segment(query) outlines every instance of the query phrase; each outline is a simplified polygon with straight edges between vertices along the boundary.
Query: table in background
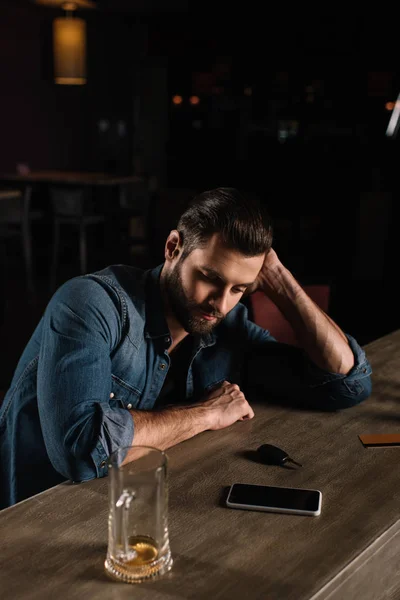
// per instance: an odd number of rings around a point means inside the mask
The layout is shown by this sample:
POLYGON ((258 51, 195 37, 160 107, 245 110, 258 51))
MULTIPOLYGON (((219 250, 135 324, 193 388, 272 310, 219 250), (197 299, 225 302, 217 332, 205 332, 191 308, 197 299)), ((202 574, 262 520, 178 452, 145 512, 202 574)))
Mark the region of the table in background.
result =
MULTIPOLYGON (((98 172, 45 170, 41 171, 30 171, 25 174, 13 173, 0 173, 0 184, 17 186, 23 193, 22 202, 24 221, 30 223, 31 202, 34 189, 39 186, 44 186, 51 197, 51 190, 59 188, 70 190, 72 207, 75 203, 71 190, 84 190, 83 198, 93 189, 101 190, 101 198, 95 197, 93 202, 96 216, 102 214, 107 221, 107 226, 110 235, 105 237, 108 252, 113 255, 108 259, 112 262, 116 256, 119 263, 117 241, 121 238, 118 234, 121 220, 126 220, 143 215, 146 220, 150 204, 145 205, 141 190, 149 185, 148 179, 137 175, 121 175, 98 172), (123 206, 127 206, 127 191, 128 187, 139 192, 137 202, 132 202, 129 210, 124 210, 123 206)), ((71 213, 66 214, 65 223, 72 222, 79 225, 79 220, 84 224, 85 218, 90 224, 92 215, 85 215, 83 208, 72 214, 76 220, 71 219, 71 213)), ((131 243, 148 243, 146 232, 142 239, 139 235, 139 240, 132 238, 131 243)), ((85 246, 81 251, 84 255, 84 263, 86 259, 86 241, 82 237, 81 244, 85 246)), ((68 202, 61 201, 62 210, 68 209, 68 202)), ((57 218, 57 209, 53 206, 52 211, 57 218)), ((30 255, 30 273, 32 269, 32 259, 30 255)), ((52 263, 56 259, 53 255, 52 263)))
POLYGON ((4 182, 9 183, 13 182, 25 185, 32 185, 36 183, 87 186, 97 185, 104 186, 118 186, 124 184, 144 181, 142 177, 135 175, 117 175, 99 172, 69 171, 46 170, 40 171, 32 171, 25 174, 11 173, 0 173, 0 182, 4 182))
POLYGON ((136 175, 117 175, 98 172, 45 170, 41 171, 32 171, 25 174, 11 173, 0 173, 0 184, 13 184, 22 188, 27 199, 30 198, 34 186, 40 184, 48 186, 85 187, 117 188, 120 198, 124 186, 131 184, 141 184, 146 181, 143 177, 136 175))
POLYGON ((0 512, 0 588, 5 599, 51 599, 58 597, 67 600, 87 598, 91 600, 137 598, 145 600, 195 599, 336 600, 362 600, 396 599, 400 598, 400 491, 399 448, 365 449, 357 437, 360 433, 398 432, 400 417, 400 330, 367 345, 366 349, 373 368, 373 395, 361 405, 335 413, 290 410, 274 406, 255 404, 255 418, 216 432, 205 432, 169 450, 170 503, 169 518, 170 540, 175 563, 171 573, 159 580, 134 586, 110 581, 102 571, 107 547, 108 478, 100 479, 80 484, 65 483, 0 512), (226 509, 224 503, 227 489, 233 482, 242 482, 321 489, 323 495, 322 512, 318 518, 226 509), (265 442, 280 445, 305 467, 293 470, 265 466, 249 460, 249 452, 265 442))
POLYGON ((12 184, 19 187, 23 190, 25 199, 24 203, 29 209, 29 204, 34 185, 44 185, 48 187, 57 186, 76 188, 88 188, 92 187, 109 188, 115 188, 118 192, 118 201, 121 202, 124 186, 129 185, 141 184, 145 183, 145 179, 137 175, 117 175, 98 172, 45 170, 41 171, 31 171, 25 174, 11 173, 0 173, 0 184, 8 185, 12 184))

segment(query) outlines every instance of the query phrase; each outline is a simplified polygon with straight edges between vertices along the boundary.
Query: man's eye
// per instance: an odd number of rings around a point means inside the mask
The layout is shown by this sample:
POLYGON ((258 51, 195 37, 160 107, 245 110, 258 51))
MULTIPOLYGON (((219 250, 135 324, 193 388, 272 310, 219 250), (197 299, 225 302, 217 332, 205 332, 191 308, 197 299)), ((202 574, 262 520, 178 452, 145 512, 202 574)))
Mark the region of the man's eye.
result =
POLYGON ((201 273, 201 275, 205 280, 210 281, 216 281, 216 278, 213 276, 206 275, 205 273, 201 273))

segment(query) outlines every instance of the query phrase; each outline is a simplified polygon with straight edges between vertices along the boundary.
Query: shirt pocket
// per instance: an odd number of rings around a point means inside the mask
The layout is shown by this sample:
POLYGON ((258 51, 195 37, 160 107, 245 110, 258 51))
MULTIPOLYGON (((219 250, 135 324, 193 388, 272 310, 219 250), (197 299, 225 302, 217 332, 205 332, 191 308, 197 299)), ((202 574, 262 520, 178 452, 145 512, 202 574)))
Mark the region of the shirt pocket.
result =
POLYGON ((110 400, 110 406, 113 408, 124 408, 128 410, 135 409, 138 405, 141 396, 140 392, 128 383, 112 373, 112 380, 111 391, 113 396, 110 400))

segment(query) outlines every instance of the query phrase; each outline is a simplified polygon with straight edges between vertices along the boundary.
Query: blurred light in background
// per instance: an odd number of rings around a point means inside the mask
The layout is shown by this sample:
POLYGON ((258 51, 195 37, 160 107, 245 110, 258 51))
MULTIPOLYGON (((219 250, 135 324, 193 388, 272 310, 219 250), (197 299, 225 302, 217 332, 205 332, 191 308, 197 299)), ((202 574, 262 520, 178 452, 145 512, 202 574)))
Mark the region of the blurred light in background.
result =
POLYGON ((174 105, 181 105, 183 103, 183 99, 182 96, 178 95, 174 95, 172 98, 172 101, 174 105))
POLYGON ((66 17, 56 18, 53 22, 53 39, 54 61, 54 75, 55 83, 67 85, 82 85, 86 83, 86 24, 83 19, 72 16, 72 11, 76 10, 76 4, 67 2, 62 6, 66 12, 66 17))
POLYGON ((391 116, 386 132, 386 136, 391 137, 396 137, 399 123, 400 109, 400 93, 395 104, 394 103, 391 116))
POLYGON ((279 143, 285 143, 288 139, 296 137, 298 133, 299 125, 298 121, 294 120, 280 120, 278 123, 278 128, 277 135, 279 143))
MULTIPOLYGON (((68 4, 65 0, 33 0, 34 3, 40 5, 51 7, 56 7, 56 8, 65 6, 65 4, 68 4)), ((74 0, 68 3, 73 4, 78 8, 89 9, 96 9, 96 3, 92 0, 74 0)))
POLYGON ((200 98, 198 96, 194 95, 192 97, 191 95, 189 101, 191 105, 196 105, 200 104, 200 98))

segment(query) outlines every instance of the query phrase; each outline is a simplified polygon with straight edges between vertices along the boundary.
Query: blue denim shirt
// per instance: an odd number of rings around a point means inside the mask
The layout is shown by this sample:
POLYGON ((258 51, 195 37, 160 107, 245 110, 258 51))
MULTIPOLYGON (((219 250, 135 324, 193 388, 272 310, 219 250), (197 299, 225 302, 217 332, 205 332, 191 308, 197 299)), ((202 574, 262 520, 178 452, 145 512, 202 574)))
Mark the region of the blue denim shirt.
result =
MULTIPOLYGON (((134 435, 134 420, 128 409, 152 410, 163 386, 170 363, 168 351, 172 339, 165 319, 159 283, 162 264, 153 270, 145 271, 117 264, 96 273, 71 279, 59 288, 50 301, 41 320, 22 354, 9 389, 0 408, 0 507, 8 506, 67 479, 77 482, 107 475, 107 458, 117 447, 131 445, 134 435)), ((332 409, 354 405, 367 397, 371 392, 370 367, 363 351, 354 339, 348 336, 356 364, 347 376, 324 372, 313 365, 300 349, 277 343, 269 334, 248 319, 246 307, 240 302, 212 333, 195 338, 186 380, 186 398, 176 398, 177 402, 197 402, 215 386, 225 380, 243 384, 243 376, 256 387, 262 384, 266 392, 295 395, 300 403, 305 396, 314 406, 332 409)))

